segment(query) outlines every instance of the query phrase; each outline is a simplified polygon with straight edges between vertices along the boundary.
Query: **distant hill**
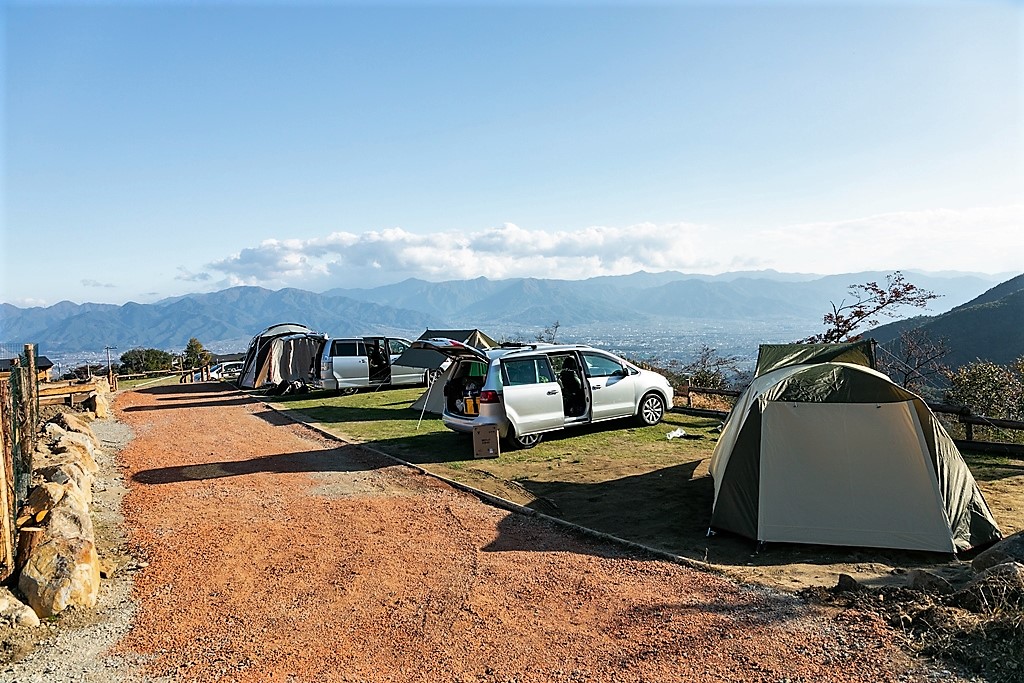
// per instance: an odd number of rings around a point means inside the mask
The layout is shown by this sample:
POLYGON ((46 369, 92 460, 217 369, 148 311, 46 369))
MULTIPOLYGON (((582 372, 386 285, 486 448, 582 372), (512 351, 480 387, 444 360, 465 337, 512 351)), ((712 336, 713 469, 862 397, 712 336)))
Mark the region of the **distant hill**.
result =
MULTIPOLYGON (((0 303, 0 343, 36 342, 48 353, 95 351, 109 345, 125 350, 139 346, 178 350, 194 335, 215 352, 243 349, 254 334, 274 323, 299 322, 333 336, 387 332, 415 336, 428 327, 478 327, 496 334, 542 328, 558 321, 563 327, 604 325, 633 330, 653 329, 661 320, 684 326, 712 321, 723 330, 742 322, 745 326, 780 323, 811 330, 820 327, 822 316, 836 302, 849 298, 848 286, 874 280, 884 282, 886 272, 867 272, 828 276, 760 271, 709 276, 667 272, 572 280, 521 278, 494 280, 483 278, 437 282, 413 279, 375 288, 334 289, 320 294, 298 289, 270 290, 258 287, 235 287, 217 292, 173 297, 151 304, 128 303, 123 305, 59 303, 45 308, 22 308, 0 303)), ((942 312, 969 301, 991 288, 991 281, 976 275, 907 274, 909 281, 942 295, 933 308, 942 312)))
POLYGON ((892 345, 904 329, 922 328, 933 341, 944 339, 951 352, 942 361, 955 368, 979 359, 1005 365, 1024 355, 1024 273, 992 288, 970 301, 938 316, 921 316, 884 325, 864 334, 884 345, 892 345))
POLYGON ((0 324, 4 341, 32 341, 51 354, 101 349, 109 345, 125 350, 138 347, 181 349, 193 335, 214 351, 245 348, 253 336, 270 325, 282 322, 299 322, 334 336, 403 331, 417 334, 429 325, 430 317, 418 312, 293 289, 273 291, 257 287, 236 287, 208 294, 196 294, 150 304, 129 303, 119 306, 61 303, 52 307, 23 309, 5 304, 0 309, 0 324))

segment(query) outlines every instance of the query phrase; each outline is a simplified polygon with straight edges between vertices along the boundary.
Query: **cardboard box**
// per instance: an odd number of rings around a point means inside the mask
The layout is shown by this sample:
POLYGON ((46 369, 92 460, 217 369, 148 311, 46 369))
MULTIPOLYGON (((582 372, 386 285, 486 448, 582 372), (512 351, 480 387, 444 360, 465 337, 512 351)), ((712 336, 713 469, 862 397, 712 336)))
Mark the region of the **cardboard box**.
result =
POLYGON ((474 426, 473 431, 474 458, 497 458, 500 454, 498 431, 497 425, 490 424, 474 426))

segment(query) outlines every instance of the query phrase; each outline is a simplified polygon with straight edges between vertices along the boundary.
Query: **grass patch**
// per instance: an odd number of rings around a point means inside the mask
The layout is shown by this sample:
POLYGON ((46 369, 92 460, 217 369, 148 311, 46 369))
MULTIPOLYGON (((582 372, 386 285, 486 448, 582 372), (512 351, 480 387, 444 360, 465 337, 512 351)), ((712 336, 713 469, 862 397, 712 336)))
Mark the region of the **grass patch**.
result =
POLYGON ((513 466, 520 475, 520 465, 544 468, 554 464, 645 463, 644 467, 667 465, 709 457, 716 441, 718 420, 668 413, 662 424, 652 427, 635 427, 625 420, 571 428, 545 435, 545 440, 533 449, 503 451, 499 460, 473 460, 471 436, 448 431, 438 416, 427 413, 420 422, 421 413, 408 407, 422 394, 423 389, 400 389, 361 393, 350 396, 314 394, 270 398, 281 407, 299 411, 328 431, 363 442, 389 453, 400 451, 418 465, 434 463, 448 466, 457 463, 500 469, 513 466), (686 438, 668 440, 666 434, 680 427, 687 432, 686 438))
POLYGON ((176 374, 160 377, 137 378, 129 379, 118 379, 118 390, 128 390, 141 387, 158 386, 178 383, 180 376, 176 374))

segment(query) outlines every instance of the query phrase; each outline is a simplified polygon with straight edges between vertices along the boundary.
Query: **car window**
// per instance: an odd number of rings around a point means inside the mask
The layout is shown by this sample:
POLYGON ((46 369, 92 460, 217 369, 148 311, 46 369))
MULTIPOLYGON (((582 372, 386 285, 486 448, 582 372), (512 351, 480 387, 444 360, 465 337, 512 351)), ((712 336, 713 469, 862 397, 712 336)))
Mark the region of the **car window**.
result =
POLYGON ((535 358, 531 359, 524 359, 508 360, 502 362, 504 384, 510 386, 545 383, 554 381, 554 376, 546 358, 535 358))
POLYGON ((331 356, 352 357, 365 355, 362 342, 347 340, 333 340, 331 348, 331 356))
POLYGON ((468 360, 462 360, 456 369, 453 373, 453 377, 469 377, 483 379, 486 375, 487 367, 483 362, 468 360))
POLYGON ((393 339, 388 339, 389 350, 390 354, 397 355, 402 353, 409 348, 407 344, 401 340, 393 339))
POLYGON ((625 374, 624 366, 618 362, 608 357, 602 355, 589 353, 582 353, 587 367, 587 374, 592 377, 602 377, 625 374))

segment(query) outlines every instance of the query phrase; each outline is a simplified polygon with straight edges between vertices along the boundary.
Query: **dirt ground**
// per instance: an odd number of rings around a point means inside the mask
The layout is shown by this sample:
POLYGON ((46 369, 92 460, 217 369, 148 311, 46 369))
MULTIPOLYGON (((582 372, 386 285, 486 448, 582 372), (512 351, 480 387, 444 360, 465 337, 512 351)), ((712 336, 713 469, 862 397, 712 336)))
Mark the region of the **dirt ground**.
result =
POLYGON ((221 384, 152 387, 119 395, 115 413, 136 435, 119 456, 127 488, 123 506, 131 568, 131 599, 112 611, 131 614, 128 630, 108 632, 114 646, 94 657, 97 666, 60 679, 58 663, 46 663, 46 641, 31 655, 7 664, 4 680, 371 681, 802 681, 899 681, 962 680, 939 667, 909 658, 897 645, 900 636, 868 612, 810 605, 791 594, 741 586, 733 581, 569 533, 540 519, 508 513, 364 449, 331 441, 221 384))
MULTIPOLYGON (((550 435, 533 451, 503 453, 500 458, 473 460, 470 439, 446 432, 445 436, 412 447, 408 443, 422 439, 367 440, 365 445, 390 453, 427 470, 548 515, 699 562, 707 562, 739 581, 785 590, 835 586, 840 574, 846 574, 871 587, 896 587, 906 585, 908 571, 921 568, 940 575, 956 584, 969 578, 971 554, 953 555, 864 548, 769 544, 759 551, 751 540, 728 534, 707 536, 715 486, 708 470, 721 419, 669 413, 661 425, 645 429, 659 432, 657 445, 630 436, 631 426, 613 422, 550 435), (663 435, 680 428, 686 437, 665 442, 663 435), (630 443, 632 450, 624 449, 621 443, 630 443), (604 435, 620 438, 609 441, 604 435)), ((1024 529, 1024 463, 1001 457, 969 456, 967 460, 1005 536, 1024 529)), ((344 399, 328 399, 330 408, 287 412, 351 443, 360 441, 346 431, 344 399), (339 420, 317 422, 317 416, 339 420)), ((369 411, 389 419, 403 412, 395 407, 403 398, 410 401, 416 392, 395 390, 389 400, 380 399, 388 408, 369 411)), ((282 400, 282 408, 309 403, 282 400)))

